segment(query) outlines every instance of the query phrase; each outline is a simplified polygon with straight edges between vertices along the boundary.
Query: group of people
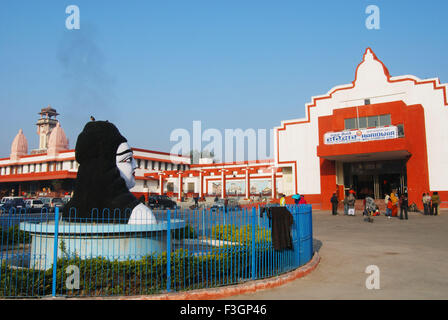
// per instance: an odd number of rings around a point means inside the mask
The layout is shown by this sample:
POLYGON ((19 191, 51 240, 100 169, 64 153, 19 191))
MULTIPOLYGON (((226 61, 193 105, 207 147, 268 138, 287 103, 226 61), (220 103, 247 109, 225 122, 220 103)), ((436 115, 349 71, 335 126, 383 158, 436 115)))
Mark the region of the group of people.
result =
POLYGON ((440 198, 437 191, 433 192, 432 196, 428 193, 423 193, 422 200, 424 208, 424 215, 438 215, 439 206, 440 202, 440 198))
POLYGON ((390 195, 385 193, 386 215, 389 219, 393 216, 397 216, 398 210, 398 206, 400 209, 400 218, 402 221, 405 217, 406 221, 408 218, 409 205, 408 198, 408 194, 404 193, 399 196, 397 195, 396 191, 392 191, 390 195))
MULTIPOLYGON (((299 205, 303 204, 307 204, 307 202, 305 199, 304 195, 294 194, 292 197, 293 201, 294 199, 294 204, 299 205)), ((279 205, 282 206, 286 206, 286 198, 285 194, 280 194, 279 197, 280 197, 279 201, 279 205)))
MULTIPOLYGON (((344 199, 343 201, 344 207, 344 214, 349 216, 349 212, 353 211, 353 216, 354 214, 356 197, 355 199, 355 192, 351 189, 348 194, 344 199)), ((333 194, 330 200, 332 207, 332 215, 338 215, 337 210, 339 202, 339 199, 336 193, 333 193, 333 194)))
MULTIPOLYGON (((392 216, 396 216, 398 211, 399 198, 398 197, 394 190, 389 194, 385 194, 385 199, 384 199, 386 207, 386 211, 385 215, 390 219, 392 216)), ((407 220, 407 209, 403 208, 401 211, 402 214, 405 210, 406 211, 406 218, 407 220)))
MULTIPOLYGON (((393 216, 398 216, 398 209, 400 209, 400 220, 408 219, 409 203, 407 193, 397 194, 396 190, 394 190, 389 194, 385 194, 386 213, 385 214, 389 219, 393 216)), ((424 215, 438 215, 438 209, 441 200, 437 192, 433 192, 432 196, 428 193, 424 193, 422 199, 424 210, 424 215)), ((373 197, 366 196, 364 200, 364 215, 379 215, 379 208, 375 203, 373 197)), ((343 201, 344 207, 344 215, 350 215, 350 210, 354 210, 356 200, 354 191, 350 190, 343 201)), ((333 194, 330 200, 332 207, 332 215, 337 215, 337 211, 339 200, 336 193, 333 194)))

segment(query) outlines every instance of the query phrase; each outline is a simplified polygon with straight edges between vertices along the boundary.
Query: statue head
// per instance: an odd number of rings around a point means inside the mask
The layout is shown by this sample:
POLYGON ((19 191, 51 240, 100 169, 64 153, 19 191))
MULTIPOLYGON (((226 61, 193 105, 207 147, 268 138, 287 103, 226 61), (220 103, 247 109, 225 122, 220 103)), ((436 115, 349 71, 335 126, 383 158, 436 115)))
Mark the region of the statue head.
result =
POLYGON ((73 197, 64 210, 64 215, 74 216, 72 208, 76 208, 76 218, 90 218, 92 214, 101 216, 105 212, 113 214, 115 209, 119 209, 121 220, 116 222, 127 223, 126 218, 128 219, 133 209, 139 202, 129 190, 136 184, 134 174, 136 166, 132 151, 127 142, 115 125, 107 121, 92 121, 87 123, 77 139, 75 150, 75 157, 79 165, 73 197))
POLYGON ((135 160, 133 157, 133 151, 129 146, 127 142, 122 142, 118 147, 116 155, 116 164, 120 172, 120 175, 124 180, 128 189, 134 188, 135 184, 135 173, 136 165, 135 160))

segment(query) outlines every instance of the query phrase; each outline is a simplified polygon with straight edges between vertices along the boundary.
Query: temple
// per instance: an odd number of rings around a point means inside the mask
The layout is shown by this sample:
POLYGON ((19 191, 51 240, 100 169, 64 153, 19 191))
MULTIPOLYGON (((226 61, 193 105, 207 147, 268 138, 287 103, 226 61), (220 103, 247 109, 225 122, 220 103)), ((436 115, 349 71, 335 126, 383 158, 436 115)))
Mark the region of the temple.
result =
MULTIPOLYGON (((39 148, 31 151, 28 155, 28 142, 21 128, 11 144, 11 152, 9 158, 0 159, 0 192, 2 197, 7 195, 24 196, 59 196, 70 195, 73 190, 78 168, 78 164, 75 159, 75 150, 69 148, 69 142, 60 123, 55 117, 59 114, 51 106, 46 107, 39 112, 40 118, 37 122, 37 132, 39 136, 39 148)), ((147 195, 156 190, 158 181, 150 177, 145 177, 146 173, 162 170, 185 170, 189 168, 191 158, 152 150, 133 148, 134 157, 138 167, 135 174, 136 184, 132 191, 136 196, 147 195)))

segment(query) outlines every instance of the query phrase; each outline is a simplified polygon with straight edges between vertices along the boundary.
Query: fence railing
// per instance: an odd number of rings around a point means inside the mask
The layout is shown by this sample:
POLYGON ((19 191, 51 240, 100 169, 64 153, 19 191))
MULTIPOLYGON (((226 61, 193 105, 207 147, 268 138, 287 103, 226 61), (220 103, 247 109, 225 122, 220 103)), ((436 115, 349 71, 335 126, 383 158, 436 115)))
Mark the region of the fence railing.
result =
POLYGON ((88 296, 142 295, 216 287, 240 283, 251 280, 273 277, 292 270, 308 262, 313 256, 312 214, 310 205, 288 206, 294 222, 290 229, 293 249, 275 250, 272 241, 273 237, 270 218, 258 208, 218 210, 153 210, 157 219, 156 223, 127 224, 120 212, 103 212, 93 211, 89 219, 76 218, 76 212, 70 212, 70 216, 62 216, 57 209, 55 213, 43 212, 32 214, 11 211, 0 213, 0 297, 88 296))

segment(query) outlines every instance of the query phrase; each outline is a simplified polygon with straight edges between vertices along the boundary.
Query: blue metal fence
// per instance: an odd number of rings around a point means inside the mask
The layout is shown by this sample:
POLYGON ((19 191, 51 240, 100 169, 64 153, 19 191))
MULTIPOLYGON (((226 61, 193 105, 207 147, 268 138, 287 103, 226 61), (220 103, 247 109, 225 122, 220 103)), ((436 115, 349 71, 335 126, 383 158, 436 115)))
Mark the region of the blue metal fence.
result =
POLYGON ((158 223, 126 224, 120 212, 103 212, 93 211, 89 219, 76 218, 76 212, 70 212, 70 216, 62 216, 57 209, 54 214, 43 211, 37 214, 2 212, 0 216, 0 297, 83 296, 142 295, 224 286, 252 280, 273 277, 292 270, 308 262, 313 256, 312 225, 312 211, 310 205, 288 206, 295 221, 291 229, 293 250, 274 250, 272 243, 272 231, 268 216, 260 214, 259 208, 251 208, 220 210, 201 209, 195 210, 153 210, 158 223))

